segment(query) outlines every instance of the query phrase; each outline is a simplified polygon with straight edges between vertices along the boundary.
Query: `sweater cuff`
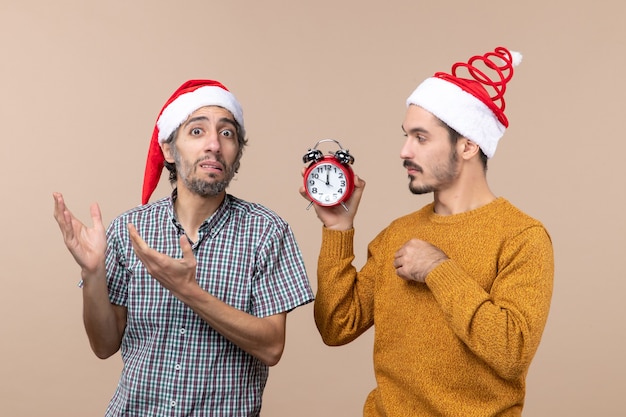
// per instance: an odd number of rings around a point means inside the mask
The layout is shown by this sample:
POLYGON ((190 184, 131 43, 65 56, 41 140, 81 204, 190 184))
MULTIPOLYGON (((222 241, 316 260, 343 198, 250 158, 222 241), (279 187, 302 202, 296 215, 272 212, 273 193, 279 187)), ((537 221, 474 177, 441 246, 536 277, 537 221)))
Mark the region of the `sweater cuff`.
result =
POLYGON ((432 270, 426 277, 426 284, 434 294, 462 294, 475 285, 467 281, 465 272, 455 261, 448 259, 432 270))
POLYGON ((320 256, 329 257, 333 257, 340 259, 354 255, 354 249, 353 245, 354 235, 354 229, 343 231, 334 230, 323 227, 322 232, 322 240, 320 252, 320 256))

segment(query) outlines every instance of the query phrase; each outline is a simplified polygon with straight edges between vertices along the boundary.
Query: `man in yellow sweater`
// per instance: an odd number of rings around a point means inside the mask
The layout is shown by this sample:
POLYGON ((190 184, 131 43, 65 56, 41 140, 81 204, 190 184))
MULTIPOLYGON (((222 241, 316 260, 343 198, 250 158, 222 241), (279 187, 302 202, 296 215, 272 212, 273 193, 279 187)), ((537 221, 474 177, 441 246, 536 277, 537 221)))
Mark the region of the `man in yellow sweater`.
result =
POLYGON ((358 272, 353 265, 353 221, 366 183, 358 175, 348 208, 315 206, 317 215, 324 225, 318 265, 318 287, 314 310, 317 327, 326 345, 347 344, 375 325, 374 367, 377 386, 366 398, 363 416, 458 416, 520 416, 524 402, 527 371, 538 346, 548 315, 553 285, 554 263, 551 239, 543 225, 490 191, 486 178, 487 160, 491 158, 508 124, 505 114, 504 92, 522 55, 500 47, 493 51, 453 66, 451 73, 437 73, 420 84, 407 100, 407 110, 402 127, 407 137, 400 154, 409 177, 409 188, 414 194, 433 193, 434 201, 418 211, 395 220, 369 244, 367 263, 358 272), (456 75, 462 69, 470 75, 465 78, 456 75))

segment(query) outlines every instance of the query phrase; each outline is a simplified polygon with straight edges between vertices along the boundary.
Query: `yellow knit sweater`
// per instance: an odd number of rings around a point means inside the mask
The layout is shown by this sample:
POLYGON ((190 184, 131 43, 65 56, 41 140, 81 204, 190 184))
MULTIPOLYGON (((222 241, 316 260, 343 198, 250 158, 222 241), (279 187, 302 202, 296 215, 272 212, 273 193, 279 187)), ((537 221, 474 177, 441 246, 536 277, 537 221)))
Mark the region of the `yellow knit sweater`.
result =
POLYGON ((318 267, 318 289, 314 307, 316 324, 325 343, 332 345, 345 345, 374 325, 374 368, 377 386, 369 395, 364 406, 364 416, 408 417, 413 416, 520 416, 525 396, 525 378, 531 361, 537 349, 548 315, 553 285, 554 264, 551 240, 542 224, 523 213, 502 197, 489 204, 470 212, 449 216, 439 216, 433 212, 433 203, 419 211, 395 220, 369 244, 367 262, 359 273, 352 265, 354 230, 342 232, 324 229, 318 267), (411 238, 423 239, 443 250, 450 259, 429 272, 425 284, 405 281, 397 276, 393 264, 394 253, 411 238))

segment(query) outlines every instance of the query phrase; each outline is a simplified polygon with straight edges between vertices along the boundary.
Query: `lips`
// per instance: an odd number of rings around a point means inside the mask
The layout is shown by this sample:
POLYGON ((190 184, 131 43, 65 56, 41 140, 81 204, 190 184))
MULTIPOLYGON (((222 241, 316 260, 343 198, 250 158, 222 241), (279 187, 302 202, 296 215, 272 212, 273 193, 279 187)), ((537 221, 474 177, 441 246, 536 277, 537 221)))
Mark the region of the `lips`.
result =
POLYGON ((201 169, 210 170, 216 170, 223 171, 223 167, 222 164, 216 161, 206 160, 199 162, 198 165, 201 169))

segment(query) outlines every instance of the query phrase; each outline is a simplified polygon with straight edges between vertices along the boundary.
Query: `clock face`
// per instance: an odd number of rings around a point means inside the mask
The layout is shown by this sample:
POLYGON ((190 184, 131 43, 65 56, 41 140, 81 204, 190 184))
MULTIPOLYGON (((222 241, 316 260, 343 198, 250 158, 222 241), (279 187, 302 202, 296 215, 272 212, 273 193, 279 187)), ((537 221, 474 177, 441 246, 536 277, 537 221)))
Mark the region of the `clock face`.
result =
POLYGON ((333 206, 342 203, 350 197, 353 189, 353 181, 352 172, 350 168, 341 164, 332 158, 332 162, 323 160, 317 163, 313 164, 306 170, 304 178, 306 192, 313 201, 322 206, 333 206))

